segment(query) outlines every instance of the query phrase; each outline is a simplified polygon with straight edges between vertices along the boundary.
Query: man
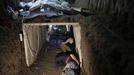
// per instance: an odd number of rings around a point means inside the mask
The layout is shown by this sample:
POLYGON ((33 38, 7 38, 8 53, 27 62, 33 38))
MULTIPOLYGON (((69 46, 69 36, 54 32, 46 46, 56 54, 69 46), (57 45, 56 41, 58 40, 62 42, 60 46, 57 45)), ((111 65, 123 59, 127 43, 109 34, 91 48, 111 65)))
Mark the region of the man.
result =
POLYGON ((67 39, 63 42, 61 43, 60 47, 64 52, 71 51, 75 52, 75 42, 73 36, 74 35, 70 32, 67 32, 66 35, 67 39))
POLYGON ((75 75, 75 73, 79 73, 79 63, 76 53, 70 52, 61 52, 62 53, 58 53, 56 56, 56 65, 59 67, 63 67, 62 75, 70 75, 71 72, 71 75, 75 75))
POLYGON ((72 52, 60 52, 62 53, 58 53, 56 56, 56 65, 59 66, 65 66, 63 70, 64 70, 70 66, 70 65, 67 64, 70 62, 75 62, 78 66, 79 64, 78 58, 76 53, 72 52))
POLYGON ((80 73, 79 67, 78 67, 76 63, 72 62, 69 62, 66 67, 67 68, 64 68, 63 72, 62 70, 62 75, 79 75, 80 73))

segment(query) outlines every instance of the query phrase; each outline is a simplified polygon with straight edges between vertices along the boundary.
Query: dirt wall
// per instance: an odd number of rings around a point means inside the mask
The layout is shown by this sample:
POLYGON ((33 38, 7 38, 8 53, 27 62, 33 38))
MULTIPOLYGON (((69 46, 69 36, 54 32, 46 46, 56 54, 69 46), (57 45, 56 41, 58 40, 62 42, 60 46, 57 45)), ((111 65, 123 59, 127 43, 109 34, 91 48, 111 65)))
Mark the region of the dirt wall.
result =
POLYGON ((134 38, 133 29, 134 28, 133 23, 133 15, 134 17, 133 4, 134 2, 131 0, 130 1, 124 0, 85 0, 79 1, 81 0, 75 0, 77 1, 75 5, 78 6, 89 8, 91 11, 95 13, 95 15, 92 15, 88 17, 84 17, 80 16, 80 21, 82 29, 83 36, 83 40, 85 40, 85 43, 83 43, 83 52, 84 58, 83 63, 84 75, 125 75, 133 73, 133 65, 134 67, 133 60, 134 56, 133 55, 133 51, 134 47, 132 46, 134 42, 134 40, 131 38, 134 38), (91 58, 89 57, 92 56, 91 58))
POLYGON ((21 49, 21 45, 19 41, 18 35, 16 33, 15 35, 13 31, 13 34, 11 30, 10 32, 4 32, 0 33, 0 75, 18 75, 18 74, 21 70, 21 60, 22 62, 21 57, 22 59, 21 54, 22 54, 21 49))

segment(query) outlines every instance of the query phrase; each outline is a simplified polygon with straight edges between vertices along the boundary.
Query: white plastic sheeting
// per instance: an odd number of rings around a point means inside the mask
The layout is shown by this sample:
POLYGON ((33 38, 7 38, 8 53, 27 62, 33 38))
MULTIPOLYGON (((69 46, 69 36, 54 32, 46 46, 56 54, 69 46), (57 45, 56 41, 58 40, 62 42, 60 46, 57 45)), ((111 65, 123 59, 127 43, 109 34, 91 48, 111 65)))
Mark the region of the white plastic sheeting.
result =
POLYGON ((36 8, 40 7, 41 0, 38 0, 33 3, 31 5, 30 9, 36 8))
POLYGON ((41 49, 43 44, 44 44, 46 37, 46 33, 45 29, 47 29, 45 27, 35 26, 29 26, 24 24, 23 26, 23 30, 24 40, 25 52, 26 62, 27 66, 29 66, 34 62, 39 51, 41 49))

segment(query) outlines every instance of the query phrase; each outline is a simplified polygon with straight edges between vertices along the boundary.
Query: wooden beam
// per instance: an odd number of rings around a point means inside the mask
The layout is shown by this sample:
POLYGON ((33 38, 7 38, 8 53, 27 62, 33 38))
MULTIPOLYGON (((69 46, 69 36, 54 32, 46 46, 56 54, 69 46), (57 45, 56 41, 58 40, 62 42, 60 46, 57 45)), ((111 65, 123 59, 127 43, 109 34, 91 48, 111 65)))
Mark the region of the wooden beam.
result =
POLYGON ((79 23, 77 22, 73 23, 72 21, 72 23, 68 22, 64 23, 23 23, 23 25, 30 26, 40 26, 53 25, 68 25, 79 26, 79 23))

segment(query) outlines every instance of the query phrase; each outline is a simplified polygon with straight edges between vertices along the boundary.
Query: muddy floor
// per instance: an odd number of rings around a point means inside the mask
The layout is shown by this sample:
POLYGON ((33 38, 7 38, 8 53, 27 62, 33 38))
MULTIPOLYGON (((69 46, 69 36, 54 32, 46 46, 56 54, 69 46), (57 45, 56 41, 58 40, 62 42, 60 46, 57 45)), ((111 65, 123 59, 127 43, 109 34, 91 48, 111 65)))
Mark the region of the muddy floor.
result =
MULTIPOLYGON (((60 51, 61 50, 57 48, 49 45, 48 44, 47 48, 41 50, 38 55, 37 59, 33 65, 31 66, 31 70, 33 70, 33 73, 38 73, 35 75, 61 75, 61 68, 57 67, 55 63, 55 59, 56 53, 60 51)), ((34 74, 29 74, 32 75, 34 74)))
POLYGON ((56 66, 55 61, 55 57, 58 51, 59 53, 61 50, 55 46, 47 45, 47 47, 41 49, 38 55, 36 60, 29 68, 27 67, 23 67, 22 69, 22 73, 20 74, 25 75, 61 75, 61 73, 62 69, 56 66))
MULTIPOLYGON (((24 52, 23 46, 21 47, 21 43, 19 41, 18 34, 16 34, 13 32, 5 32, 3 33, 4 32, 0 33, 0 75, 61 75, 61 68, 58 68, 55 64, 55 59, 56 53, 60 51, 60 49, 58 47, 54 46, 47 45, 47 47, 43 48, 40 51, 36 60, 33 64, 32 66, 28 67, 26 66, 24 52)), ((23 45, 23 42, 22 44, 23 45)))

